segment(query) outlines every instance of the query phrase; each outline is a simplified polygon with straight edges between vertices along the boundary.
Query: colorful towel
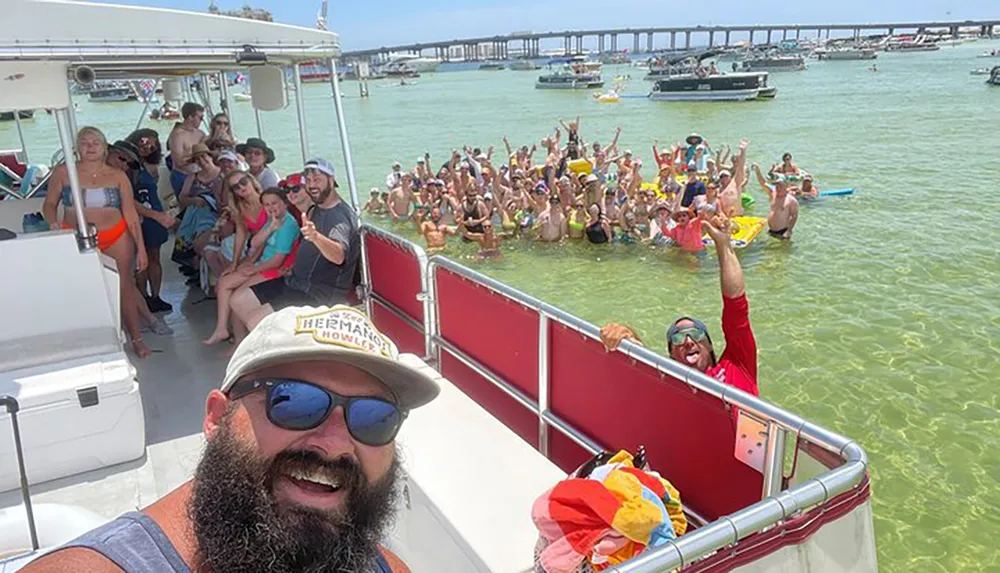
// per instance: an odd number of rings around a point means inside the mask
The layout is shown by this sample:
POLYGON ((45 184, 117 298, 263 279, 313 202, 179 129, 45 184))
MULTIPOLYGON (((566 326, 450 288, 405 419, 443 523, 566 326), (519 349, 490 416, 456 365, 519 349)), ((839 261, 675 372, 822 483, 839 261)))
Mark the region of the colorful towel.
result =
POLYGON ((532 517, 546 545, 539 555, 539 564, 546 573, 574 573, 586 561, 597 571, 633 558, 649 546, 655 547, 668 542, 687 529, 677 490, 657 473, 643 471, 634 467, 631 454, 621 451, 605 464, 594 469, 588 478, 574 478, 561 481, 537 500, 533 506, 532 517))

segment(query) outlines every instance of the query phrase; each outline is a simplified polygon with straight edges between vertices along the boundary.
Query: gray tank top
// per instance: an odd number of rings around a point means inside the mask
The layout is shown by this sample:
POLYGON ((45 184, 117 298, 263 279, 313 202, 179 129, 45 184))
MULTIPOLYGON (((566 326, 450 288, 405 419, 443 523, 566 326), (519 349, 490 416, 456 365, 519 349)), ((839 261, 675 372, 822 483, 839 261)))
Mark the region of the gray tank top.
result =
MULTIPOLYGON (((126 573, 192 573, 166 535, 153 519, 140 512, 129 512, 110 522, 85 534, 60 548, 85 548, 98 552, 113 562, 126 573)), ((372 573, 393 573, 381 554, 378 554, 372 573)))
POLYGON ((110 560, 127 573, 192 573, 160 527, 151 518, 140 512, 130 512, 66 544, 63 548, 85 548, 98 552, 110 560))

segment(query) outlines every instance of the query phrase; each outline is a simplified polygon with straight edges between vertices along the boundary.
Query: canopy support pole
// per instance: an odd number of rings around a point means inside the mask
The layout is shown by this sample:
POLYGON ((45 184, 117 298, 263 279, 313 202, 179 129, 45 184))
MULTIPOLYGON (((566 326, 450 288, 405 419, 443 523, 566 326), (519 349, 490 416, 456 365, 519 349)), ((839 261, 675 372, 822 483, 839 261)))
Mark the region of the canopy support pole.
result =
POLYGON ((302 86, 300 68, 300 63, 295 63, 293 67, 296 107, 298 122, 302 161, 304 164, 309 158, 309 146, 303 94, 302 96, 302 86))
POLYGON ((22 154, 23 154, 25 163, 30 165, 30 160, 23 132, 22 124, 20 116, 20 110, 14 110, 14 117, 17 131, 22 154))
POLYGON ((226 114, 230 123, 229 127, 231 132, 235 129, 233 125, 233 117, 230 112, 229 101, 229 93, 227 79, 225 71, 219 71, 220 93, 220 104, 221 112, 226 114))
POLYGON ((328 62, 331 75, 331 82, 333 91, 335 112, 338 124, 340 140, 344 157, 345 165, 352 203, 355 210, 360 214, 360 205, 350 146, 344 114, 335 60, 329 57, 328 62))
POLYGON ((67 108, 54 111, 59 136, 64 156, 65 163, 70 185, 70 189, 73 200, 73 207, 77 222, 77 241, 81 252, 96 249, 97 245, 96 232, 92 235, 84 214, 83 201, 72 140, 69 130, 69 120, 67 108))
MULTIPOLYGON (((256 125, 257 137, 263 139, 263 134, 261 118, 260 111, 254 106, 254 113, 256 125)), ((252 106, 253 104, 252 100, 251 102, 252 106)))
POLYGON ((76 115, 76 106, 72 99, 72 94, 71 92, 70 100, 70 104, 67 109, 68 121, 68 126, 70 131, 69 135, 71 143, 70 149, 71 151, 75 150, 75 137, 79 130, 76 115))

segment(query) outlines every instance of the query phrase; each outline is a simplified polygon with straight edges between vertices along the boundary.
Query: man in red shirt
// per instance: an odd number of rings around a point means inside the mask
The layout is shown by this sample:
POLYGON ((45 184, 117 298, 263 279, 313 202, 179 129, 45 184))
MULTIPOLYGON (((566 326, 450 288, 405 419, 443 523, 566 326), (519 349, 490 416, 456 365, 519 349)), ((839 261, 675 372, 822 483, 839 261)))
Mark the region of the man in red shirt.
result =
MULTIPOLYGON (((705 324, 691 317, 682 317, 674 322, 667 331, 667 347, 670 358, 753 395, 759 395, 757 380, 757 351, 755 339, 749 321, 749 307, 745 292, 745 284, 743 272, 729 239, 729 222, 716 226, 704 220, 703 227, 713 239, 720 264, 720 279, 723 302, 722 325, 726 346, 721 358, 717 358, 713 344, 705 324)), ((608 350, 614 350, 623 338, 638 339, 630 329, 616 324, 608 324, 601 329, 601 339, 608 350)))
POLYGON ((720 229, 705 221, 702 226, 711 236, 715 244, 720 266, 720 279, 723 302, 722 326, 726 347, 720 359, 716 358, 714 347, 706 326, 701 321, 688 317, 683 317, 674 322, 667 331, 667 347, 671 358, 732 386, 754 395, 758 395, 757 375, 756 344, 749 320, 749 307, 745 292, 745 283, 742 269, 729 240, 728 222, 720 229))

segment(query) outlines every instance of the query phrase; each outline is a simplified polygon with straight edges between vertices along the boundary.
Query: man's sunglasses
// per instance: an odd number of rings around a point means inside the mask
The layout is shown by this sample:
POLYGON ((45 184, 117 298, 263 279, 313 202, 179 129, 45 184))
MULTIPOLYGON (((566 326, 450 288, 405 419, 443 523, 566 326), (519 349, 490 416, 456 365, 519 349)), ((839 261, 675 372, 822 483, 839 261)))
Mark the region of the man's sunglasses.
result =
POLYGON ((707 339, 708 334, 705 330, 696 326, 692 326, 672 331, 669 335, 669 340, 672 346, 677 346, 683 344, 686 338, 689 337, 697 343, 702 342, 707 339))
POLYGON ((367 396, 345 397, 314 384, 300 380, 276 378, 263 378, 237 382, 229 392, 229 398, 235 400, 260 390, 266 390, 266 414, 271 423, 280 428, 295 431, 304 431, 317 428, 323 423, 337 406, 343 406, 346 425, 349 433, 357 442, 370 446, 384 446, 393 441, 407 415, 396 404, 380 398, 367 396))

